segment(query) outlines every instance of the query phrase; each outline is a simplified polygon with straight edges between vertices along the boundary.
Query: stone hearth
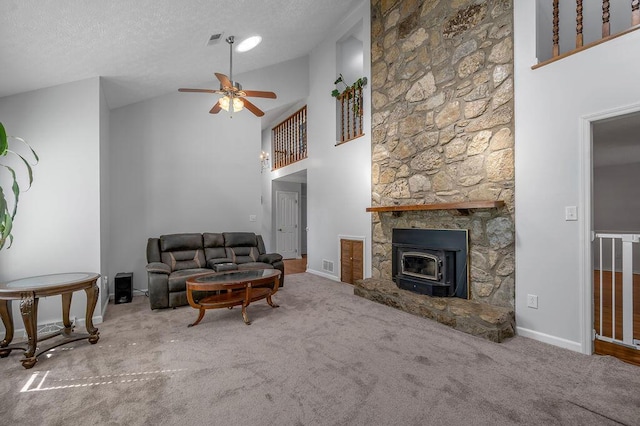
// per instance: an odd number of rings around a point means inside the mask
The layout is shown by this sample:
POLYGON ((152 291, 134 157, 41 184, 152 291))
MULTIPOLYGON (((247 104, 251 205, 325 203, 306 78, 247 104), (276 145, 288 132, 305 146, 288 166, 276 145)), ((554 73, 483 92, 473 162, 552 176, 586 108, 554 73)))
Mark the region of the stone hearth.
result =
POLYGON ((515 320, 514 311, 509 308, 493 306, 466 299, 431 297, 400 289, 390 280, 370 278, 356 281, 354 288, 354 294, 379 303, 383 304, 423 317, 432 319, 460 331, 496 342, 501 342, 505 339, 515 335, 515 320))

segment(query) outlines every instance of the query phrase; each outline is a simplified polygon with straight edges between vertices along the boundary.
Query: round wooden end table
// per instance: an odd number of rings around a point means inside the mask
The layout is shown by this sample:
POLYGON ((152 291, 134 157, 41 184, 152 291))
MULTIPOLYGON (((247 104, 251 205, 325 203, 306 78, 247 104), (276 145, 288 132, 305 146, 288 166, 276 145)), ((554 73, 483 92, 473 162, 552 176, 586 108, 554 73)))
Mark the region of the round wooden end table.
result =
POLYGON ((92 344, 98 343, 99 337, 98 329, 93 326, 92 318, 99 295, 99 289, 96 283, 100 275, 95 273, 77 272, 45 275, 25 278, 0 284, 0 316, 5 327, 5 338, 0 343, 0 358, 7 357, 13 349, 25 350, 24 357, 21 361, 24 368, 30 368, 34 366, 39 355, 61 345, 86 338, 92 344), (44 348, 38 348, 37 319, 38 299, 43 296, 62 295, 62 312, 63 328, 59 331, 48 334, 39 339, 43 341, 61 335, 65 340, 44 348), (81 290, 85 291, 87 300, 85 321, 87 334, 72 334, 74 326, 71 322, 69 317, 72 293, 81 290), (11 345, 14 332, 14 328, 11 310, 11 300, 20 300, 20 310, 28 338, 27 348, 20 344, 11 345))

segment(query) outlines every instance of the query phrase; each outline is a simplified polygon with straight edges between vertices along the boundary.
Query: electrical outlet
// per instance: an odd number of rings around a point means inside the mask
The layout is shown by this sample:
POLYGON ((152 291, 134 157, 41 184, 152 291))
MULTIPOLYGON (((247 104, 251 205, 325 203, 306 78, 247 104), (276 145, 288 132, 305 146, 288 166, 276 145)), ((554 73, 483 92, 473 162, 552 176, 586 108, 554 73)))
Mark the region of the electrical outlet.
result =
POLYGON ((249 217, 249 221, 252 222, 256 222, 257 220, 257 216, 255 215, 250 215, 249 217))
POLYGON ((535 309, 538 309, 538 296, 536 295, 527 294, 527 307, 535 309))

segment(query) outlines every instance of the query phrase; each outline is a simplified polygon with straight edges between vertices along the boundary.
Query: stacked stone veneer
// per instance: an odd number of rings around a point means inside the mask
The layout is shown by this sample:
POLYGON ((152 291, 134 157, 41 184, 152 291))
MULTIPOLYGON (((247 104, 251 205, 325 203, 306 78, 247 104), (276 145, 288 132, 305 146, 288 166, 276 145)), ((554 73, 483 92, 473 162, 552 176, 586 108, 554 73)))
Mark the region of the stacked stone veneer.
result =
POLYGON ((373 250, 372 273, 374 279, 391 278, 391 229, 396 228, 468 229, 470 240, 470 299, 512 309, 514 305, 514 194, 513 13, 511 0, 372 0, 371 50, 372 54, 372 206, 425 204, 472 200, 504 200, 505 208, 473 210, 466 215, 455 210, 408 212, 398 216, 391 213, 373 213, 373 250))

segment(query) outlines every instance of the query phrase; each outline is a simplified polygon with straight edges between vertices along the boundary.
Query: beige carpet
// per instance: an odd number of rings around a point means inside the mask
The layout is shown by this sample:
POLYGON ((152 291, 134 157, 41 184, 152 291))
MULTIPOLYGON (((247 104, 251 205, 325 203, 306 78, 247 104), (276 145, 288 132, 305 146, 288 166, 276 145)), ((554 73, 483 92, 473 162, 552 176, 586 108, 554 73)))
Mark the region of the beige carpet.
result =
POLYGON ((640 369, 609 357, 586 356, 518 337, 499 345, 449 329, 436 323, 352 295, 352 287, 307 274, 288 275, 285 287, 273 298, 282 306, 274 310, 261 300, 247 309, 254 324, 246 327, 237 308, 209 311, 199 326, 186 328, 196 317, 196 311, 189 307, 151 312, 144 296, 134 298, 134 303, 109 306, 105 322, 99 325, 101 338, 96 346, 78 341, 44 356, 32 370, 22 369, 18 351, 0 362, 0 425, 139 425, 242 425, 501 425, 524 424, 601 425, 640 424, 640 369))

